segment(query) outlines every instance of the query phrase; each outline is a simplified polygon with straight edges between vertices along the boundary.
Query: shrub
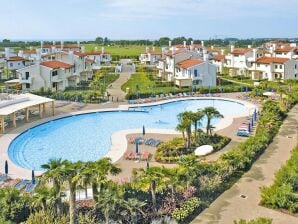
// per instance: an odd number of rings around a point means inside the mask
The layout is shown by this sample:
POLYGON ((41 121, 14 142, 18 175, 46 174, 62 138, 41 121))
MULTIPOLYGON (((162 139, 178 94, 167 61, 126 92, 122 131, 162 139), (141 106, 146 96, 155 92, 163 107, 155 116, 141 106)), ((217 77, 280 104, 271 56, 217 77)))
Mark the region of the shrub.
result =
POLYGON ((199 208, 200 204, 201 204, 199 199, 196 197, 192 197, 194 198, 191 198, 183 204, 181 208, 179 208, 175 209, 173 213, 172 212, 172 217, 178 221, 182 221, 189 217, 195 210, 199 208))
POLYGON ((261 217, 254 220, 251 220, 247 221, 242 219, 238 221, 234 221, 234 224, 270 224, 272 223, 272 219, 270 219, 261 217))

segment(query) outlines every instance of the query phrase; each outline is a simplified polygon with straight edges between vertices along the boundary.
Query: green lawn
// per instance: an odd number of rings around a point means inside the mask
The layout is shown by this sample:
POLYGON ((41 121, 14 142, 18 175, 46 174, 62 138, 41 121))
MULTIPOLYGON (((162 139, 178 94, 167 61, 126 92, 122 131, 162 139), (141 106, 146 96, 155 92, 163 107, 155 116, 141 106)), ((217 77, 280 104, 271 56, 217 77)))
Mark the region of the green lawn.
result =
MULTIPOLYGON (((126 56, 131 57, 135 57, 140 56, 141 53, 145 51, 146 47, 146 46, 133 45, 131 46, 104 46, 93 44, 87 44, 83 46, 85 46, 85 50, 86 52, 90 51, 94 51, 94 48, 97 47, 99 52, 103 46, 105 49, 105 51, 109 52, 113 55, 118 55, 121 57, 126 56)), ((156 51, 161 51, 161 49, 160 48, 156 48, 156 51)))
POLYGON ((164 93, 173 92, 175 87, 170 83, 165 84, 161 84, 161 82, 152 75, 145 73, 134 73, 136 74, 132 74, 130 79, 124 84, 121 87, 123 91, 126 91, 126 88, 130 88, 130 92, 133 93, 139 92, 140 93, 153 93, 153 92, 157 93, 164 92, 164 93))

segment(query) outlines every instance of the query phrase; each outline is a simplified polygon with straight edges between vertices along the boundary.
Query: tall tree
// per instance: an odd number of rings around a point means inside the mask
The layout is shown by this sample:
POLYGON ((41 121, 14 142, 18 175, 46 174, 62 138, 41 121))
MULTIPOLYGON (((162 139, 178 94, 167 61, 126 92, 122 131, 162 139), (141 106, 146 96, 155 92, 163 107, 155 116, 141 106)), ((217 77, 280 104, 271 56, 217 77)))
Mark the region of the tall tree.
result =
POLYGON ((205 116, 207 119, 206 131, 207 135, 212 135, 212 128, 213 128, 211 124, 212 119, 217 118, 223 118, 223 116, 216 108, 212 107, 207 107, 203 109, 202 112, 205 116))

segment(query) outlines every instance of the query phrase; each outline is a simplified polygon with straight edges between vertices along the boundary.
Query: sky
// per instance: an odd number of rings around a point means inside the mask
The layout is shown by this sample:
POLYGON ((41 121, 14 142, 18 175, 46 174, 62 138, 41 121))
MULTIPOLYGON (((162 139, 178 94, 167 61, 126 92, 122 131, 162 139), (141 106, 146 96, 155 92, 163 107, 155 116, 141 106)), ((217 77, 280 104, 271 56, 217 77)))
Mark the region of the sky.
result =
POLYGON ((179 0, 0 0, 1 19, 0 24, 0 39, 47 40, 92 40, 99 36, 111 39, 157 39, 164 36, 173 37, 183 36, 198 39, 223 38, 229 37, 244 38, 255 38, 270 37, 274 38, 289 37, 298 37, 298 0, 179 0))

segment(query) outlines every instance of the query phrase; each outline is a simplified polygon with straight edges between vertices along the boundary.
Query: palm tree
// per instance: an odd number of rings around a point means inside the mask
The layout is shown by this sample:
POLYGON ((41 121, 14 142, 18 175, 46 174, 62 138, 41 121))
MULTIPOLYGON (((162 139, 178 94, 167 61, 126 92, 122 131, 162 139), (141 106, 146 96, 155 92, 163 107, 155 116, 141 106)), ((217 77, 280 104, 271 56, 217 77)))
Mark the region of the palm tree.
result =
POLYGON ((142 212, 142 206, 143 208, 146 204, 147 203, 138 200, 134 198, 129 198, 128 200, 124 201, 124 206, 128 211, 130 215, 130 220, 128 221, 132 221, 129 223, 136 223, 137 214, 139 213, 144 214, 143 210, 142 212))
POLYGON ((194 133, 194 137, 196 141, 197 139, 197 134, 198 126, 201 126, 201 120, 203 119, 204 115, 200 109, 196 112, 192 113, 191 119, 194 126, 195 131, 194 133))
POLYGON ((98 188, 101 188, 103 184, 107 183, 107 178, 108 174, 115 175, 121 172, 121 171, 122 170, 112 163, 110 158, 103 158, 95 162, 90 162, 85 164, 85 166, 80 174, 82 178, 85 182, 89 184, 90 183, 91 185, 93 196, 94 201, 97 201, 99 192, 98 193, 98 188))
POLYGON ((188 111, 177 114, 179 115, 178 116, 178 119, 179 123, 177 127, 179 128, 177 129, 184 129, 186 131, 187 137, 187 148, 190 148, 191 146, 191 132, 192 118, 194 117, 192 112, 188 111))
POLYGON ((62 213, 62 203, 60 193, 61 195, 61 186, 62 182, 61 175, 61 168, 62 170, 65 166, 66 164, 66 161, 61 159, 50 159, 48 163, 41 166, 42 168, 46 170, 46 171, 42 176, 42 181, 48 181, 52 182, 53 186, 53 192, 56 199, 55 201, 56 207, 56 213, 59 217, 62 213))
POLYGON ((212 128, 211 121, 212 119, 217 118, 223 118, 223 116, 216 108, 212 107, 205 107, 202 111, 202 112, 207 119, 206 133, 211 136, 213 134, 211 133, 213 126, 212 128))
POLYGON ((51 208, 53 204, 55 207, 55 204, 56 198, 53 191, 47 187, 43 186, 38 186, 38 187, 35 191, 35 193, 32 198, 33 199, 32 203, 32 207, 36 209, 41 208, 42 208, 42 210, 46 212, 49 208, 49 205, 51 208))
POLYGON ((182 137, 184 141, 184 146, 186 149, 187 145, 187 140, 185 136, 186 125, 182 123, 179 123, 176 128, 176 130, 182 133, 182 137))
POLYGON ((133 183, 138 187, 146 189, 149 189, 151 193, 151 197, 153 206, 153 209, 156 213, 157 209, 156 192, 162 190, 166 187, 169 180, 166 176, 164 172, 164 168, 162 167, 149 167, 151 168, 144 169, 134 170, 134 176, 137 180, 133 183))

